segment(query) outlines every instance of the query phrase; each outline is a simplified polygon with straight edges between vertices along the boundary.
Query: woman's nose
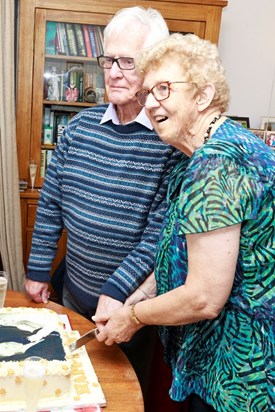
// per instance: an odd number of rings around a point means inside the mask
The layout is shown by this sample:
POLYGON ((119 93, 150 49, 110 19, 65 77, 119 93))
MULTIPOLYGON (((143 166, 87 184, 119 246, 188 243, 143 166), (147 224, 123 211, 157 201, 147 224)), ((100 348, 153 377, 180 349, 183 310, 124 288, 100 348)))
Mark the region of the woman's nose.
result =
POLYGON ((145 108, 148 109, 158 106, 159 106, 159 103, 154 96, 152 92, 147 96, 147 97, 145 105, 145 108))

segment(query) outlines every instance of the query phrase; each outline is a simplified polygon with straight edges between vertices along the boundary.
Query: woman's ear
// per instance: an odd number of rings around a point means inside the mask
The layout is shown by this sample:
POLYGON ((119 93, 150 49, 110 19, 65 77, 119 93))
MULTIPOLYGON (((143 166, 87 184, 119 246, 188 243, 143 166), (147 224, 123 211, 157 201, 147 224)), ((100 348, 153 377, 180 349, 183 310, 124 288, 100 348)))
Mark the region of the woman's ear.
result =
POLYGON ((208 107, 209 107, 214 97, 215 93, 215 88, 213 84, 211 83, 209 83, 204 86, 204 87, 199 93, 197 97, 197 105, 198 111, 202 112, 203 111, 208 107))

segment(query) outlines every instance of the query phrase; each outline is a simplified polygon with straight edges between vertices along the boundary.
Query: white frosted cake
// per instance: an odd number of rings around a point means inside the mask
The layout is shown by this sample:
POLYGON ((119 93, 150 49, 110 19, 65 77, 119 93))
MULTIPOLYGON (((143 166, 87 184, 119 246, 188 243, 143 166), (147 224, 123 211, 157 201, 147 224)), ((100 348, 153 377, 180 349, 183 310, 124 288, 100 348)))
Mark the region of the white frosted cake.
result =
POLYGON ((72 406, 78 406, 92 404, 106 405, 102 391, 84 347, 72 354, 67 346, 80 335, 75 331, 65 331, 63 323, 55 312, 44 308, 1 308, 0 313, 0 411, 13 411, 24 407, 24 390, 23 371, 24 359, 31 356, 38 356, 46 359, 46 372, 40 397, 39 407, 72 406), (34 335, 41 338, 34 346, 29 345, 34 335))

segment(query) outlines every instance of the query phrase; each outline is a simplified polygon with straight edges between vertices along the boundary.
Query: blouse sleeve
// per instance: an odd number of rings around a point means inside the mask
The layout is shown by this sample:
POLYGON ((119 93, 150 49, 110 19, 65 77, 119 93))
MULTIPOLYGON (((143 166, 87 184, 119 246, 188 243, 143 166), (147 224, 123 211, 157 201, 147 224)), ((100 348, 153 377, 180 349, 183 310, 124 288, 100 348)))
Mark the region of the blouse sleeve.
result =
POLYGON ((213 156, 210 158, 205 159, 198 164, 190 165, 185 177, 181 190, 179 205, 180 223, 179 230, 179 234, 188 234, 205 232, 237 224, 249 219, 253 219, 257 217, 261 197, 263 194, 263 187, 261 182, 253 172, 253 170, 240 165, 226 156, 213 156))

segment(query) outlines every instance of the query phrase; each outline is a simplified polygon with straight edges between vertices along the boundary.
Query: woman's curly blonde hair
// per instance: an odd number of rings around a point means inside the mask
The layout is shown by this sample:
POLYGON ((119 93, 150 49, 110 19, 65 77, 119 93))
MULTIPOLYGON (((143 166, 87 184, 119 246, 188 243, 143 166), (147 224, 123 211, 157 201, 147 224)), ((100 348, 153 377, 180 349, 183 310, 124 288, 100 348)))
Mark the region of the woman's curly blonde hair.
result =
POLYGON ((218 106, 222 113, 227 111, 230 98, 229 88, 225 76, 225 71, 222 65, 217 46, 207 40, 201 39, 197 36, 192 34, 183 35, 178 33, 173 33, 168 38, 163 40, 141 53, 136 60, 136 67, 139 73, 144 77, 148 71, 156 69, 165 61, 169 60, 171 65, 176 64, 180 64, 185 80, 194 85, 194 89, 199 93, 207 83, 212 83, 216 90, 211 106, 218 106))

